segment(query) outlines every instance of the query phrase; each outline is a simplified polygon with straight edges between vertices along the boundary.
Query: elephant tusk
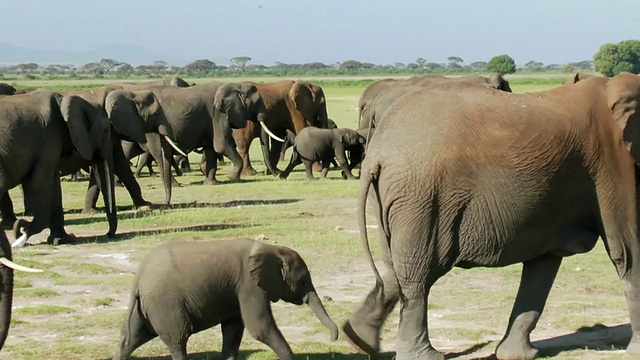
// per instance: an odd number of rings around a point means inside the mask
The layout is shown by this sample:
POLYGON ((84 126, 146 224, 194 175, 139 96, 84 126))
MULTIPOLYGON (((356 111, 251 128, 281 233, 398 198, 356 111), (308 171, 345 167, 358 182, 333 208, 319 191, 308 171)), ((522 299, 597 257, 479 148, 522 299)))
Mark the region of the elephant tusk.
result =
POLYGON ((27 272, 43 272, 43 270, 26 267, 15 263, 5 257, 0 257, 0 263, 12 269, 27 272))
POLYGON ((172 141, 169 137, 165 135, 164 137, 167 142, 179 153, 184 156, 187 157, 187 154, 179 148, 176 143, 172 141))
POLYGON ((261 121, 259 122, 262 127, 267 133, 267 134, 275 140, 279 141, 284 143, 284 140, 278 137, 270 131, 264 123, 264 122, 261 121))
POLYGON ((21 226, 20 231, 22 235, 11 244, 11 248, 22 247, 26 244, 27 237, 27 234, 23 227, 22 228, 21 226))

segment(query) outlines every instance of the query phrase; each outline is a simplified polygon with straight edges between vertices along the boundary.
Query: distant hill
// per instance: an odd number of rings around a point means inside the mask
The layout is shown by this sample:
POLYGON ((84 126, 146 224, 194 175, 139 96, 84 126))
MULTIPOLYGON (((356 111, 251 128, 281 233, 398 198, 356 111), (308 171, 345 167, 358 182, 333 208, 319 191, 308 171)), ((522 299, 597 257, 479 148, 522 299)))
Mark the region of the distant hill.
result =
MULTIPOLYGON (((142 64, 150 64, 154 61, 160 60, 165 61, 173 65, 181 66, 192 61, 196 60, 196 58, 191 59, 184 56, 175 56, 153 52, 136 45, 106 45, 92 50, 84 51, 76 51, 45 49, 35 49, 19 46, 9 43, 4 43, 0 42, 0 64, 7 64, 31 62, 39 64, 64 64, 81 65, 90 62, 95 62, 101 59, 106 58, 114 59, 121 62, 126 62, 134 66, 142 64)), ((228 59, 224 60, 219 58, 217 59, 209 58, 210 60, 220 64, 228 63, 228 59)))

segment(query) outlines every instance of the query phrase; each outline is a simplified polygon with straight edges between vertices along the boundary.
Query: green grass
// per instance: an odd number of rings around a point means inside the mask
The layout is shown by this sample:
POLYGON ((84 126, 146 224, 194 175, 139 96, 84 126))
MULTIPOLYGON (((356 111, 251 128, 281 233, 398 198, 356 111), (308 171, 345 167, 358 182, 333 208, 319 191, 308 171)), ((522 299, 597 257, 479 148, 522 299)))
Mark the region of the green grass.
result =
MULTIPOLYGON (((129 292, 137 266, 150 250, 166 242, 222 240, 237 238, 249 238, 291 247, 305 258, 320 296, 333 298, 324 303, 328 312, 339 325, 348 318, 374 284, 374 277, 364 259, 357 231, 356 200, 359 189, 358 182, 338 180, 339 172, 329 171, 330 180, 306 181, 301 166, 285 182, 263 175, 248 177, 240 184, 224 183, 218 186, 201 186, 202 175, 194 172, 178 178, 185 186, 174 188, 172 206, 155 206, 148 212, 130 210, 131 200, 122 186, 115 189, 119 211, 119 237, 106 239, 107 225, 103 214, 80 215, 87 183, 63 181, 66 230, 80 236, 77 244, 54 247, 40 243, 46 239, 46 232, 33 237, 29 242, 36 245, 14 250, 14 261, 43 269, 44 273, 15 273, 14 314, 8 340, 0 353, 0 360, 45 359, 103 359, 112 357, 120 337, 120 330, 129 301, 129 292)), ((521 265, 493 269, 455 269, 437 282, 430 293, 429 318, 434 345, 448 353, 474 349, 469 356, 482 357, 491 354, 505 329, 518 286, 521 265)), ((624 326, 629 320, 622 289, 603 246, 599 244, 591 253, 566 259, 560 270, 543 314, 533 335, 534 341, 573 335, 579 327, 601 323, 611 327, 624 326)), ((335 343, 330 342, 328 332, 318 321, 309 308, 279 302, 272 305, 276 320, 299 360, 368 360, 368 356, 357 354, 342 337, 335 343)), ((360 95, 371 79, 331 79, 318 80, 327 94, 329 115, 341 126, 356 128, 358 114, 354 109, 360 95)), ((221 343, 220 327, 193 335, 189 342, 189 351, 193 359, 218 359, 221 343)), ((625 359, 623 354, 585 348, 583 344, 554 346, 545 355, 560 359, 625 359)), ((510 81, 516 93, 545 90, 564 82, 562 78, 528 80, 515 75, 510 81)), ((272 351, 245 332, 240 359, 275 359, 272 351)), ((398 319, 398 309, 392 312, 383 331, 383 360, 392 358, 398 319)), ((165 197, 160 178, 144 175, 139 180, 145 198, 157 204, 165 197)), ((59 89, 80 85, 87 87, 107 83, 96 80, 66 80, 62 81, 18 81, 20 86, 46 86, 59 89)), ((156 339, 138 349, 133 355, 141 359, 168 359, 168 351, 162 342, 156 339)), ((595 333, 603 348, 619 347, 627 335, 623 330, 611 334, 595 333)), ((254 142, 251 153, 256 170, 264 171, 259 146, 254 142)), ((22 192, 12 188, 11 193, 16 211, 22 211, 22 192)), ((370 229, 371 247, 376 257, 380 258, 376 230, 370 229)), ((219 180, 226 180, 228 164, 219 171, 219 180)), ((373 215, 368 215, 369 224, 376 224, 373 215)), ((193 155, 191 160, 194 164, 200 155, 193 155)))

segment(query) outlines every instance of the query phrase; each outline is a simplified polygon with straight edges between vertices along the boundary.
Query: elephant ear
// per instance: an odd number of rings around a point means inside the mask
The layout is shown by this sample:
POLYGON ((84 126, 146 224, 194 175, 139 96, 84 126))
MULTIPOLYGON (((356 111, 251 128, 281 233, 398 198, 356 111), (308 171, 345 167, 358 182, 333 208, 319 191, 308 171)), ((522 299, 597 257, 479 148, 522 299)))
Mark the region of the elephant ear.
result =
POLYGON ((608 104, 614 119, 618 125, 622 130, 623 140, 629 149, 636 162, 640 164, 640 114, 638 114, 638 107, 640 104, 640 77, 634 74, 628 73, 621 73, 608 81, 607 86, 607 92, 608 104))
POLYGON ((153 93, 147 89, 143 91, 138 91, 132 92, 132 99, 134 103, 139 114, 145 119, 147 119, 152 116, 157 115, 160 109, 160 105, 157 99, 153 93))
POLYGON ((105 109, 115 131, 133 141, 139 143, 146 143, 146 121, 149 116, 158 110, 159 106, 156 99, 150 91, 134 92, 119 90, 109 92, 105 101, 105 109), (144 104, 149 104, 151 108, 145 109, 144 104))
POLYGON ((89 104, 83 99, 75 95, 68 95, 63 97, 60 103, 60 109, 63 117, 67 123, 73 144, 83 158, 90 161, 93 157, 93 151, 95 147, 91 140, 90 133, 90 120, 88 116, 89 104))
POLYGON ((252 279, 255 284, 266 292, 270 301, 275 302, 284 297, 288 290, 286 283, 286 277, 288 270, 287 262, 280 253, 277 247, 269 246, 259 243, 255 243, 252 248, 249 258, 249 271, 252 279))
MULTIPOLYGON (((295 109, 306 115, 313 106, 313 104, 315 101, 315 93, 311 91, 309 83, 304 81, 296 81, 292 86, 289 93, 290 99, 294 104, 295 109)), ((308 122, 314 119, 306 119, 308 122)))

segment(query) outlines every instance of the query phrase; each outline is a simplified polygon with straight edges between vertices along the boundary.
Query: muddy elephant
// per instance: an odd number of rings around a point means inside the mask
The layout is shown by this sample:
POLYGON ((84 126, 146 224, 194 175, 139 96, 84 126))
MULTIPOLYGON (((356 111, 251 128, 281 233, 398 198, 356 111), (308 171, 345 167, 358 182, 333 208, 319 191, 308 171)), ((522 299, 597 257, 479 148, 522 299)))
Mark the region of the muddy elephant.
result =
POLYGON ((293 144, 293 151, 287 168, 278 176, 282 179, 286 179, 295 166, 304 163, 307 179, 314 180, 312 166, 314 162, 319 161, 322 163, 322 170, 321 174, 322 178, 326 178, 332 160, 337 159, 338 166, 342 169, 344 176, 349 179, 355 179, 351 171, 356 166, 361 163, 364 150, 365 138, 353 129, 341 128, 324 129, 313 127, 306 127, 296 135, 291 131, 287 129, 287 137, 283 145, 283 149, 288 146, 289 142, 293 144))
POLYGON ((450 77, 428 75, 426 76, 417 76, 404 80, 383 79, 369 86, 363 93, 359 101, 359 124, 358 129, 367 129, 371 133, 365 138, 369 139, 372 135, 378 122, 379 117, 398 99, 404 95, 418 88, 423 88, 437 85, 446 82, 480 84, 492 88, 508 92, 512 92, 508 81, 498 74, 492 74, 486 77, 482 76, 472 76, 450 77))
POLYGON ((108 235, 114 234, 117 228, 117 220, 113 187, 113 165, 110 123, 103 109, 96 107, 77 95, 63 95, 45 90, 39 90, 25 94, 10 96, 0 98, 0 142, 6 145, 0 147, 0 197, 3 209, 11 200, 6 195, 10 189, 21 184, 24 191, 25 207, 33 212, 33 220, 29 222, 21 218, 14 223, 14 233, 19 239, 18 243, 24 243, 31 235, 36 234, 49 226, 50 232, 48 242, 53 243, 66 242, 74 238, 65 232, 60 181, 57 165, 68 158, 79 158, 91 162, 96 171, 97 184, 103 189, 109 226, 108 235))
POLYGON ((258 172, 252 167, 249 155, 249 148, 251 143, 255 138, 259 138, 262 145, 264 162, 269 173, 276 175, 281 172, 277 169, 277 164, 287 130, 297 133, 307 126, 315 126, 321 128, 328 128, 328 121, 325 94, 320 86, 304 81, 294 81, 287 80, 271 83, 250 83, 257 87, 264 101, 266 109, 265 125, 279 138, 269 147, 269 137, 265 129, 261 129, 255 124, 248 124, 246 128, 234 130, 233 134, 239 153, 243 160, 243 174, 254 175, 258 172))
POLYGON ((14 277, 13 270, 32 272, 42 272, 42 270, 34 269, 22 266, 17 264, 12 261, 12 253, 11 246, 4 232, 5 231, 0 231, 0 350, 1 350, 7 338, 11 320, 13 296, 13 279, 14 277))
POLYGON ((128 313, 123 323, 120 346, 113 360, 127 360, 135 349, 157 336, 167 345, 173 360, 187 359, 186 346, 189 337, 193 334, 221 324, 223 340, 221 359, 236 359, 245 327, 253 337, 269 346, 281 360, 293 360, 292 351, 278 328, 272 314, 270 303, 280 300, 298 305, 308 304, 323 325, 330 329, 332 341, 338 338, 338 329, 325 310, 311 280, 311 276, 305 262, 297 252, 286 247, 264 244, 255 240, 232 240, 168 243, 148 254, 139 267, 132 287, 128 313))
POLYGON ((444 359, 430 343, 427 323, 427 300, 431 286, 454 267, 468 268, 481 266, 496 267, 523 262, 521 281, 505 334, 495 351, 498 359, 533 359, 537 354, 530 341, 530 334, 537 324, 563 257, 590 251, 601 238, 622 282, 629 312, 632 332, 627 352, 640 355, 640 264, 638 163, 640 159, 640 78, 633 74, 623 73, 611 78, 588 78, 573 85, 529 94, 512 94, 472 85, 442 86, 436 89, 423 89, 407 94, 392 105, 383 116, 362 165, 358 218, 363 243, 376 278, 376 286, 344 326, 345 333, 356 346, 371 354, 379 352, 380 328, 400 298, 400 320, 396 341, 396 359, 444 359), (386 273, 381 278, 368 249, 365 212, 368 197, 373 202, 378 221, 386 273), (409 167, 410 158, 420 154, 421 167, 409 167))

